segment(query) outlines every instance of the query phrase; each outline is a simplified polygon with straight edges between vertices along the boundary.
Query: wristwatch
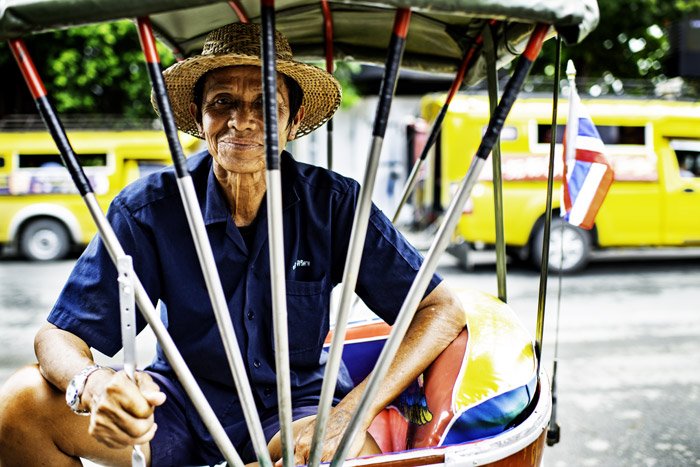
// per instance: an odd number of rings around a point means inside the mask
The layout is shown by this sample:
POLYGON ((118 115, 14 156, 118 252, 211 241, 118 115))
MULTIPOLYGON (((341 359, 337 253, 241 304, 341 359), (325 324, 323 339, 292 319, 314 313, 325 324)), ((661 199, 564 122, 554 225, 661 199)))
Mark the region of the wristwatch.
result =
POLYGON ((83 369, 72 378, 67 387, 66 392, 66 402, 73 412, 80 415, 89 415, 89 410, 80 410, 79 407, 81 402, 81 398, 88 378, 91 374, 104 367, 94 364, 83 369))

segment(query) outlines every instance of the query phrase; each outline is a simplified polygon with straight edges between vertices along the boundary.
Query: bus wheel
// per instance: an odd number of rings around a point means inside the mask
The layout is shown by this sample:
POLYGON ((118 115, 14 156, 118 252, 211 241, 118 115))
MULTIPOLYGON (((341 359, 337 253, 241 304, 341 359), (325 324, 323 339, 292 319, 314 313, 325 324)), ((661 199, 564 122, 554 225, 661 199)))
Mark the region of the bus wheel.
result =
POLYGON ((40 219, 29 222, 24 228, 23 227, 19 243, 19 247, 21 254, 31 261, 49 261, 61 259, 66 256, 70 248, 70 242, 68 233, 63 224, 55 220, 49 219, 40 219))
MULTIPOLYGON (((549 254, 549 269, 556 272, 571 273, 581 270, 588 263, 591 249, 591 237, 588 231, 574 226, 559 218, 553 218, 551 226, 549 254)), ((531 258, 536 268, 541 268, 543 239, 544 235, 544 223, 541 223, 534 237, 531 250, 531 258)))

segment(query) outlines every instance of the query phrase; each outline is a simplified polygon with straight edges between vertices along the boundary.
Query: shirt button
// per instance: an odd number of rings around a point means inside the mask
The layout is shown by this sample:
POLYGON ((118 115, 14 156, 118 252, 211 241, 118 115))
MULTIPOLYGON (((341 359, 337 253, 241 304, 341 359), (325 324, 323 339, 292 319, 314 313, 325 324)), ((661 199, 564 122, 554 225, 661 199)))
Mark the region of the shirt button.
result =
POLYGON ((269 386, 264 388, 264 395, 267 397, 271 396, 272 392, 272 388, 269 387, 269 386))
POLYGON ((247 318, 250 320, 253 320, 255 316, 255 314, 252 310, 248 310, 247 314, 247 318))
POLYGON ((261 362, 259 360, 255 359, 253 363, 253 366, 256 368, 260 368, 261 364, 261 362))

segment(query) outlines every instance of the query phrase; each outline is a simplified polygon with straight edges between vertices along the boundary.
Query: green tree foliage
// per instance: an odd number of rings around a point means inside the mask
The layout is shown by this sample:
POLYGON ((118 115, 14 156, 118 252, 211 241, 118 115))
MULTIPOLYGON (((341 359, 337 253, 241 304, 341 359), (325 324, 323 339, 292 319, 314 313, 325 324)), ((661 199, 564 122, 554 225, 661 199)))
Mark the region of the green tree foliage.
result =
MULTIPOLYGON (((600 12, 600 24, 581 44, 571 47, 564 47, 562 55, 562 74, 567 59, 572 59, 576 65, 578 77, 584 77, 591 86, 598 86, 598 93, 648 93, 649 89, 634 89, 626 88, 624 83, 633 80, 641 80, 651 85, 666 81, 673 69, 673 65, 670 61, 670 51, 669 30, 674 22, 688 15, 700 14, 700 0, 598 0, 600 12)), ((554 75, 555 42, 548 40, 543 49, 543 59, 537 62, 532 74, 554 75)))
MULTIPOLYGON (((119 114, 127 118, 156 118, 150 103, 150 83, 135 25, 129 21, 119 21, 70 29, 29 37, 25 41, 56 108, 61 114, 119 114)), ((0 50, 0 70, 13 67, 9 74, 21 80, 17 68, 5 43, 0 50)), ((173 54, 159 43, 159 50, 163 67, 175 62, 173 54)), ((3 113, 31 112, 23 102, 15 102, 3 110, 3 113)), ((28 98, 28 92, 24 91, 20 95, 25 102, 28 98)))

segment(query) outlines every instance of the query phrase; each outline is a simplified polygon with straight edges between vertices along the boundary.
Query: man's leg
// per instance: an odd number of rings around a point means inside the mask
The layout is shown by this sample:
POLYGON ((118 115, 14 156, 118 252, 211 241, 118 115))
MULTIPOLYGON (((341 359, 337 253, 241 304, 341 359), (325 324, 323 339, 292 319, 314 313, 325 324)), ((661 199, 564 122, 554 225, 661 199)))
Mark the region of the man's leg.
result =
MULTIPOLYGON (((54 466, 80 466, 80 457, 109 465, 131 465, 131 447, 120 449, 112 449, 100 443, 88 433, 89 417, 76 415, 66 405, 64 395, 47 382, 40 373, 37 365, 23 368, 11 376, 0 390, 0 467, 41 465, 54 466)), ((150 465, 150 449, 148 445, 141 446, 150 465)))

